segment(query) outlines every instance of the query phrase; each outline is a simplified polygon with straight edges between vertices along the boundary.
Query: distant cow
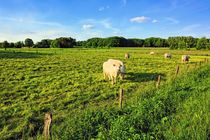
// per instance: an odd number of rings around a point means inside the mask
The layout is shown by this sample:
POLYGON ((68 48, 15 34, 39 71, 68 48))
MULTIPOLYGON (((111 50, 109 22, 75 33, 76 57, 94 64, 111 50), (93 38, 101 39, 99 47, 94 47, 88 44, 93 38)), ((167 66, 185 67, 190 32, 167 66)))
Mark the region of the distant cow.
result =
POLYGON ((124 79, 125 75, 125 66, 122 61, 113 59, 108 59, 108 62, 118 65, 120 65, 120 78, 123 79, 124 79))
POLYGON ((150 55, 154 55, 156 53, 152 51, 151 53, 150 51, 150 55))
POLYGON ((182 62, 188 62, 190 58, 190 56, 188 55, 182 55, 182 62))
POLYGON ((103 63, 103 73, 105 81, 107 78, 112 81, 112 84, 116 83, 116 79, 117 77, 120 73, 120 64, 115 64, 107 61, 103 63))
POLYGON ((125 59, 126 59, 130 58, 130 54, 129 53, 125 53, 125 59))
POLYGON ((169 53, 165 53, 164 56, 166 58, 170 58, 168 59, 172 58, 172 55, 169 53))

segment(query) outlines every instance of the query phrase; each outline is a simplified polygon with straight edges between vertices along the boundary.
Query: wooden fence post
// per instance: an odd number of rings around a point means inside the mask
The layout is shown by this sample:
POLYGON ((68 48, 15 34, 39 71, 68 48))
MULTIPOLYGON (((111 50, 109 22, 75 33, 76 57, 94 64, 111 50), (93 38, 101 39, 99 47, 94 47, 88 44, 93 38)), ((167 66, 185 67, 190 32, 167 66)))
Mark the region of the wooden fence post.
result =
POLYGON ((43 133, 44 137, 45 140, 49 140, 51 137, 51 131, 50 133, 52 118, 52 113, 46 113, 44 119, 44 129, 43 133))
POLYGON ((119 96, 119 106, 121 110, 122 108, 123 98, 124 94, 124 90, 122 89, 120 89, 119 96))
POLYGON ((206 64, 208 62, 208 58, 205 58, 204 61, 206 64))
POLYGON ((179 64, 176 69, 175 77, 177 77, 177 76, 179 72, 179 64))
POLYGON ((161 79, 161 75, 159 75, 158 78, 156 85, 156 88, 159 88, 161 79))

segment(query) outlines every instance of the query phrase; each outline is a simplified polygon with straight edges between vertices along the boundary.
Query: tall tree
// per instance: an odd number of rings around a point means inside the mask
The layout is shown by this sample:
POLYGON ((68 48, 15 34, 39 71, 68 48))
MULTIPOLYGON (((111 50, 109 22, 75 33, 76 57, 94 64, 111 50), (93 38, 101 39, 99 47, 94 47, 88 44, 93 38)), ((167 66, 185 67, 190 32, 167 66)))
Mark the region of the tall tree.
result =
POLYGON ((16 48, 20 48, 24 47, 24 43, 21 41, 17 41, 19 42, 14 43, 14 47, 16 48))
POLYGON ((29 38, 26 38, 25 41, 25 46, 30 47, 32 47, 34 44, 33 40, 29 38))
POLYGON ((204 37, 202 38, 200 38, 197 43, 196 48, 196 49, 200 50, 201 49, 207 49, 209 44, 208 40, 204 37))
POLYGON ((58 38, 52 41, 50 47, 53 48, 74 48, 72 47, 76 45, 76 40, 70 37, 66 38, 68 37, 60 37, 62 38, 58 38))
POLYGON ((8 47, 9 49, 9 43, 6 41, 5 40, 2 44, 2 47, 5 48, 5 51, 8 47))

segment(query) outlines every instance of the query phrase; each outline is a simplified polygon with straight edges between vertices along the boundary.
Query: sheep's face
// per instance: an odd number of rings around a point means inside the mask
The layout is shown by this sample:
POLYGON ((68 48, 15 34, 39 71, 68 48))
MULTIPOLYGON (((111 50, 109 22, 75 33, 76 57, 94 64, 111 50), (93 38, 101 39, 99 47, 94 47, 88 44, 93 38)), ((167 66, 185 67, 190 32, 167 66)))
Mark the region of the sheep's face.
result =
POLYGON ((114 69, 119 73, 120 71, 120 65, 116 64, 113 64, 114 69))

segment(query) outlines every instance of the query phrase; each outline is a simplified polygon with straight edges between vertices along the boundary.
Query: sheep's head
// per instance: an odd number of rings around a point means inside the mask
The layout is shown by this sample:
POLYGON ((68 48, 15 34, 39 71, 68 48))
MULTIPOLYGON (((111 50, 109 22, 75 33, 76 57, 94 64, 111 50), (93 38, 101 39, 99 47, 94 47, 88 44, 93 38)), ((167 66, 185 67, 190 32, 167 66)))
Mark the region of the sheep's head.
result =
POLYGON ((114 69, 119 73, 120 73, 120 65, 118 64, 113 64, 114 69))

